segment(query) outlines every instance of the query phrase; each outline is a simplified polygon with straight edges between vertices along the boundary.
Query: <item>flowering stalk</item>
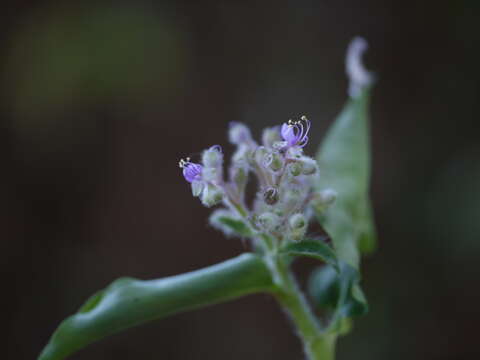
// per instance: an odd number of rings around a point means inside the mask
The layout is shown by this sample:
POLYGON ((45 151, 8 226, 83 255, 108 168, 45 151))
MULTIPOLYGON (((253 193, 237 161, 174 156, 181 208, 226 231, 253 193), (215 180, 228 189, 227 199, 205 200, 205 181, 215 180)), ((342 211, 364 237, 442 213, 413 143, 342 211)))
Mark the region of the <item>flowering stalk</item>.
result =
POLYGON ((315 191, 313 186, 320 173, 316 161, 303 153, 303 148, 308 144, 308 133, 312 123, 303 115, 298 121, 289 120, 280 127, 266 129, 263 134, 263 142, 260 146, 253 140, 249 130, 244 124, 237 123, 231 124, 229 132, 231 142, 238 147, 232 158, 228 181, 222 177, 223 152, 217 144, 202 152, 202 164, 191 162, 189 158, 179 161, 185 178, 191 184, 194 195, 200 197, 203 204, 207 206, 222 204, 223 208, 215 211, 211 217, 211 224, 229 235, 233 233, 227 220, 243 222, 248 229, 254 247, 260 249, 277 287, 275 296, 294 322, 303 341, 305 350, 310 359, 332 359, 335 336, 323 332, 318 321, 291 273, 288 262, 280 250, 289 243, 301 241, 305 238, 309 220, 313 214, 312 207, 322 207, 326 210, 332 199, 325 200, 322 192, 315 191), (260 185, 251 207, 247 206, 245 188, 249 174, 255 175, 260 185))
MULTIPOLYGON (((326 326, 322 326, 299 287, 289 267, 290 262, 283 250, 296 243, 301 243, 306 237, 309 222, 314 214, 323 214, 334 203, 337 196, 336 191, 330 188, 318 188, 320 173, 316 160, 305 155, 303 149, 307 145, 311 123, 304 115, 298 121, 289 120, 280 126, 265 129, 262 135, 262 144, 258 144, 253 139, 247 126, 240 123, 231 123, 229 131, 229 141, 237 147, 232 157, 228 180, 223 177, 223 153, 219 145, 212 146, 203 152, 201 163, 193 163, 188 159, 179 161, 185 178, 191 184, 193 194, 200 197, 202 203, 208 207, 221 204, 224 206, 213 213, 210 219, 211 224, 228 235, 239 234, 231 224, 243 224, 245 231, 239 235, 249 238, 254 248, 260 251, 271 273, 272 278, 277 287, 274 295, 293 321, 302 340, 305 352, 311 360, 326 360, 334 358, 334 349, 340 322, 332 321, 326 326), (256 177, 259 187, 251 204, 247 204, 245 190, 250 173, 256 177)), ((365 41, 357 37, 351 44, 347 53, 346 65, 350 80, 349 94, 354 100, 371 81, 371 75, 364 69, 360 58, 366 47, 365 41)), ((337 310, 334 317, 337 321, 341 310, 337 310)))
POLYGON ((236 147, 226 175, 223 168, 224 156, 221 146, 215 145, 206 149, 197 163, 188 158, 179 162, 184 179, 190 184, 192 192, 206 207, 221 206, 210 216, 210 223, 229 236, 237 236, 248 239, 254 251, 206 268, 171 277, 144 281, 131 278, 121 278, 92 296, 77 312, 62 322, 40 355, 38 360, 62 360, 74 352, 104 337, 132 326, 187 310, 232 299, 249 294, 261 292, 273 295, 291 319, 303 344, 305 353, 310 360, 334 360, 336 339, 349 331, 350 318, 367 313, 368 305, 360 286, 359 260, 361 254, 372 250, 375 245, 372 211, 368 198, 369 156, 367 111, 368 89, 373 77, 362 65, 361 58, 367 43, 359 37, 352 41, 347 53, 346 67, 350 80, 349 101, 327 134, 315 160, 303 153, 308 142, 311 122, 304 116, 264 130, 260 144, 254 141, 247 126, 240 123, 232 123, 229 130, 229 139, 236 147), (293 258, 304 255, 322 261, 323 265, 312 272, 307 285, 307 295, 301 291, 290 268, 293 258), (316 219, 331 239, 331 243, 309 236, 308 226, 311 219, 316 219), (246 197, 246 187, 250 176, 256 177, 258 188, 253 200, 246 197), (323 309, 323 319, 316 316, 316 309, 323 309))

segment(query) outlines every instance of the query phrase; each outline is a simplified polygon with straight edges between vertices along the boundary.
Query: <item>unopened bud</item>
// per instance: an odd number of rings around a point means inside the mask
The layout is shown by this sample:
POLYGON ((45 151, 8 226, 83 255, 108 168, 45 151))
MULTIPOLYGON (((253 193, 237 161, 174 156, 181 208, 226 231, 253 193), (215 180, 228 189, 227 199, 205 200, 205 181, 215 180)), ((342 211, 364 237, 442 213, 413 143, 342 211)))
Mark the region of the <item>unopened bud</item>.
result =
POLYGON ((262 142, 265 147, 269 148, 273 148, 275 143, 281 141, 280 131, 279 127, 270 127, 272 128, 267 128, 263 131, 262 136, 262 142))
POLYGON ((233 164, 230 168, 230 178, 233 183, 234 183, 239 191, 243 191, 247 183, 248 177, 248 171, 246 167, 241 165, 242 164, 233 164))
POLYGON ((292 159, 298 159, 302 157, 303 155, 303 148, 302 148, 298 146, 293 146, 295 147, 290 147, 286 152, 286 157, 292 159))
POLYGON ((253 142, 250 131, 248 127, 242 123, 237 122, 234 122, 230 123, 229 135, 229 139, 232 144, 238 145, 251 143, 253 142))
POLYGON ((296 213, 289 218, 289 224, 291 228, 295 230, 302 229, 306 227, 307 222, 303 214, 297 213, 296 213))
POLYGON ((254 158, 255 162, 261 166, 266 166, 266 162, 268 161, 268 157, 270 154, 268 150, 263 146, 259 146, 255 151, 254 154, 254 158))
POLYGON ((288 165, 288 170, 291 175, 295 177, 300 175, 301 174, 303 169, 303 165, 301 162, 297 161, 296 161, 289 164, 288 165))
POLYGON ((270 169, 275 172, 279 171, 283 167, 284 161, 282 156, 278 153, 274 152, 275 153, 270 153, 266 155, 265 160, 265 165, 270 169))
POLYGON ((237 151, 233 154, 232 158, 232 162, 244 162, 248 163, 251 161, 252 157, 253 151, 248 145, 244 144, 243 144, 238 147, 237 151))
POLYGON ((330 205, 334 203, 338 195, 336 191, 330 188, 326 188, 328 189, 322 190, 319 194, 319 198, 322 202, 322 203, 326 205, 330 205))
POLYGON ((221 168, 204 167, 202 173, 202 179, 206 181, 214 182, 219 179, 221 170, 221 168))
POLYGON ((221 202, 223 198, 223 194, 221 190, 217 187, 211 184, 208 184, 203 190, 201 198, 203 205, 207 207, 211 207, 221 202))
POLYGON ((328 188, 316 193, 312 201, 312 204, 315 209, 318 213, 320 213, 326 210, 330 205, 334 203, 337 197, 337 193, 335 190, 328 188))
POLYGON ((302 160, 303 165, 302 170, 302 174, 307 175, 311 175, 317 172, 318 168, 317 162, 313 159, 308 157, 303 157, 302 160))
POLYGON ((202 160, 204 167, 209 167, 216 168, 221 166, 223 162, 223 155, 221 147, 219 145, 215 145, 204 151, 202 155, 202 160))
POLYGON ((304 215, 299 213, 296 213, 289 218, 290 233, 290 237, 292 240, 299 241, 303 239, 305 235, 307 227, 307 221, 304 215))
POLYGON ((275 229, 280 223, 280 219, 279 216, 274 213, 270 212, 265 212, 258 216, 257 220, 260 227, 265 230, 267 231, 271 231, 275 229))
POLYGON ((204 187, 204 183, 201 181, 193 181, 191 184, 192 192, 193 196, 197 197, 200 196, 201 193, 204 187))
POLYGON ((268 188, 263 194, 263 198, 266 204, 271 205, 273 205, 278 202, 279 197, 278 195, 278 191, 274 188, 268 188))

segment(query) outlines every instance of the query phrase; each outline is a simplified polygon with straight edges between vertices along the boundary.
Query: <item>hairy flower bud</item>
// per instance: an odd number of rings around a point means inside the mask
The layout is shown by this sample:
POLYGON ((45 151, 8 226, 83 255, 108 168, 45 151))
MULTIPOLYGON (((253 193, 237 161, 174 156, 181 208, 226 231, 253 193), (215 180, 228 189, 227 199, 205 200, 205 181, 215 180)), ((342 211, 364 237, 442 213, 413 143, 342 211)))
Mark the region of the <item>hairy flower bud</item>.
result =
POLYGON ((328 207, 329 206, 334 203, 337 197, 337 193, 334 189, 327 188, 315 194, 315 195, 312 201, 312 205, 318 213, 325 211, 328 207))
POLYGON ((268 188, 263 194, 263 199, 265 203, 269 205, 273 205, 277 203, 279 198, 278 193, 278 191, 274 188, 268 188))
POLYGON ((251 133, 248 127, 242 123, 237 122, 234 122, 230 123, 229 135, 229 139, 232 144, 236 145, 249 144, 253 143, 251 133))
POLYGON ((303 238, 306 232, 307 226, 308 224, 306 219, 304 215, 299 213, 296 213, 290 217, 288 221, 290 229, 290 237, 292 240, 299 241, 303 238))
POLYGON ((208 149, 203 152, 202 157, 202 162, 204 166, 204 167, 208 167, 217 168, 221 166, 222 166, 223 160, 223 155, 221 147, 218 145, 214 145, 208 149))
POLYGON ((280 130, 278 126, 267 128, 263 131, 262 136, 262 142, 265 147, 269 148, 273 148, 275 143, 281 141, 282 141, 280 134, 280 130))
POLYGON ((287 167, 288 172, 293 176, 295 177, 300 175, 301 174, 303 169, 303 165, 301 162, 297 161, 291 163, 289 163, 287 167))
POLYGON ((254 154, 254 158, 255 162, 261 166, 267 166, 268 161, 268 157, 270 154, 270 153, 264 146, 260 146, 255 150, 254 154))
POLYGON ((204 206, 209 207, 216 205, 222 201, 223 197, 223 193, 219 188, 214 185, 210 184, 207 184, 202 193, 201 200, 204 206))
POLYGON ((250 163, 252 159, 253 155, 253 150, 247 145, 243 144, 238 146, 238 148, 232 157, 232 162, 236 162, 234 163, 241 162, 250 163))
POLYGON ((204 187, 204 183, 201 181, 193 181, 191 184, 192 192, 193 196, 197 197, 201 194, 204 187))
POLYGON ((328 205, 330 205, 334 203, 338 195, 336 191, 330 188, 326 188, 328 189, 323 190, 319 193, 321 201, 325 204, 328 205))
POLYGON ((221 170, 221 168, 204 167, 202 173, 202 179, 205 181, 214 182, 218 180, 219 180, 221 173, 219 173, 221 170))
POLYGON ((318 168, 317 162, 314 159, 304 156, 301 161, 302 161, 302 174, 307 175, 311 175, 317 172, 318 168))
POLYGON ((233 164, 230 168, 230 179, 231 181, 235 186, 238 192, 243 192, 247 183, 248 179, 248 168, 241 163, 237 163, 239 164, 233 164))
POLYGON ((268 231, 273 231, 280 223, 280 218, 277 214, 270 212, 265 212, 258 216, 257 220, 259 225, 263 230, 268 231))
POLYGON ((275 172, 276 172, 283 168, 284 160, 282 156, 278 153, 274 152, 270 153, 265 156, 265 165, 271 170, 275 172))

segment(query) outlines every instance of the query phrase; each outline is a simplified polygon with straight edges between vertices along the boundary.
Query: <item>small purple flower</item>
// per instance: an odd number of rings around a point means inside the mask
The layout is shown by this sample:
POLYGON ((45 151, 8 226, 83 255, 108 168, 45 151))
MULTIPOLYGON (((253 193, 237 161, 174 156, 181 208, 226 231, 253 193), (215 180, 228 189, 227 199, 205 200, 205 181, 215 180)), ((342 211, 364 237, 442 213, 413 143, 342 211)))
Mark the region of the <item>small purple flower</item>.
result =
POLYGON ((183 169, 183 175, 186 180, 190 183, 194 181, 200 181, 202 173, 203 167, 202 165, 190 162, 190 158, 187 157, 186 160, 181 159, 179 163, 179 167, 183 169))
POLYGON ((300 121, 295 121, 289 120, 288 123, 284 123, 281 128, 281 135, 285 142, 285 148, 296 146, 303 147, 307 144, 308 140, 308 134, 310 127, 310 121, 304 116, 302 116, 300 121))

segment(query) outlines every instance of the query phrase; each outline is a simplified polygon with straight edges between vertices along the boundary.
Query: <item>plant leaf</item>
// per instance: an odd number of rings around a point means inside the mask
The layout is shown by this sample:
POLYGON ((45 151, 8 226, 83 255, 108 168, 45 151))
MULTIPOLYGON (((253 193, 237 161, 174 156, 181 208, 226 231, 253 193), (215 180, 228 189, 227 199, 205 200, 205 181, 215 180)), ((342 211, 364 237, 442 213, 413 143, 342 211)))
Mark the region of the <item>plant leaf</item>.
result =
POLYGON ((337 201, 322 214, 319 214, 319 220, 331 237, 340 258, 353 266, 358 268, 359 258, 358 248, 364 252, 372 251, 375 246, 375 234, 368 192, 370 173, 370 155, 368 113, 369 96, 370 90, 365 88, 358 97, 350 99, 328 132, 317 155, 317 159, 322 175, 317 185, 317 189, 333 188, 338 194, 337 201))
POLYGON ((218 222, 229 228, 232 232, 241 237, 249 237, 253 236, 251 229, 241 220, 230 217, 224 216, 220 216, 222 217, 218 217, 218 222))
POLYGON ((308 293, 316 307, 333 310, 332 326, 338 326, 342 319, 352 317, 364 315, 368 312, 368 304, 359 283, 360 281, 360 276, 357 270, 350 265, 344 262, 339 262, 339 271, 330 265, 319 268, 313 272, 309 280, 308 289, 308 293))
POLYGON ((288 255, 298 256, 302 256, 314 258, 337 267, 337 260, 336 255, 333 249, 328 245, 324 242, 320 240, 307 239, 299 242, 294 242, 290 243, 281 250, 288 255))
POLYGON ((62 322, 39 357, 38 360, 60 360, 91 343, 119 331, 153 320, 177 313, 228 300, 252 293, 259 292, 273 291, 274 287, 268 270, 262 259, 258 256, 253 254, 243 254, 233 259, 199 270, 180 275, 154 280, 143 281, 130 278, 122 278, 117 280, 105 289, 95 294, 80 308, 78 312, 62 322))

